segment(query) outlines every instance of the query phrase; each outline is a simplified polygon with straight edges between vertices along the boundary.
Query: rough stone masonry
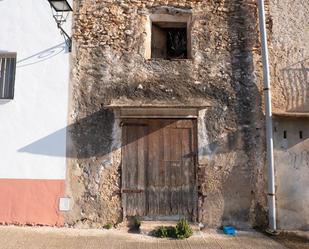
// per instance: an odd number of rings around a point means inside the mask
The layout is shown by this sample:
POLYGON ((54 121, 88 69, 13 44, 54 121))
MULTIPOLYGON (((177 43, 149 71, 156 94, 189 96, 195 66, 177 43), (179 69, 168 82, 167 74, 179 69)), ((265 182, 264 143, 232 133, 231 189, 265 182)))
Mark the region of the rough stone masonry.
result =
MULTIPOLYGON (((74 16, 71 91, 68 134, 68 150, 67 193, 73 200, 72 210, 66 213, 66 224, 81 227, 101 227, 109 222, 115 224, 123 222, 120 190, 121 178, 121 132, 114 111, 107 106, 113 105, 140 106, 144 105, 167 106, 203 106, 213 103, 199 112, 198 131, 204 142, 199 150, 201 158, 198 163, 198 221, 210 227, 217 227, 223 224, 232 224, 243 227, 267 225, 265 165, 265 148, 264 121, 262 99, 262 73, 256 0, 177 0, 74 0, 74 16), (191 59, 171 60, 145 58, 147 38, 146 27, 149 15, 156 13, 179 15, 185 12, 191 14, 191 59)), ((272 32, 272 21, 267 1, 268 21, 269 31, 272 32)))

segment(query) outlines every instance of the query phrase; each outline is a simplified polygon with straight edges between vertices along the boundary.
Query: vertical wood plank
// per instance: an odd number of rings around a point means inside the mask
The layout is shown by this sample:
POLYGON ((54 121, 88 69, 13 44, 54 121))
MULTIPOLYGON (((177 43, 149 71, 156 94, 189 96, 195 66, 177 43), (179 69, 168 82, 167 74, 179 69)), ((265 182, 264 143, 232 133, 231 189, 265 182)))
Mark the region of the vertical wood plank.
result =
POLYGON ((164 185, 164 204, 165 206, 164 215, 170 215, 171 211, 171 187, 170 189, 171 183, 171 146, 172 148, 171 139, 169 125, 167 124, 163 129, 163 154, 164 168, 165 172, 164 173, 164 180, 165 178, 164 185))
POLYGON ((180 214, 181 204, 181 194, 179 190, 179 188, 181 185, 181 139, 179 135, 179 130, 176 128, 172 128, 170 129, 171 137, 171 144, 173 145, 171 148, 171 181, 172 199, 172 205, 173 215, 175 215, 180 214))
MULTIPOLYGON (((122 158, 121 169, 122 173, 121 182, 121 188, 124 189, 127 187, 126 185, 127 179, 126 181, 127 175, 127 167, 126 165, 129 160, 127 150, 127 128, 128 127, 124 126, 122 128, 122 158)), ((121 199, 122 197, 123 216, 124 217, 128 216, 127 215, 127 194, 122 192, 121 199)))
POLYGON ((123 157, 122 166, 122 185, 126 192, 122 194, 124 198, 123 203, 124 201, 123 207, 125 210, 126 215, 130 216, 141 215, 145 215, 145 193, 143 192, 138 193, 137 191, 145 189, 145 171, 144 173, 145 165, 145 139, 146 131, 145 133, 146 126, 138 124, 128 124, 123 127, 123 144, 122 159, 123 157), (132 190, 132 192, 128 192, 132 190))
POLYGON ((137 215, 141 216, 146 214, 145 213, 145 189, 146 189, 145 184, 145 172, 147 164, 146 162, 147 158, 146 154, 148 153, 147 148, 148 147, 147 142, 147 126, 139 126, 138 129, 138 140, 137 144, 138 150, 138 168, 137 172, 138 176, 137 183, 137 188, 143 190, 144 192, 138 193, 137 196, 137 205, 136 203, 137 211, 137 215))
POLYGON ((159 163, 160 165, 159 158, 159 152, 160 148, 159 139, 159 125, 157 120, 154 120, 149 123, 150 127, 149 142, 149 149, 148 153, 149 157, 149 164, 148 171, 149 175, 148 190, 149 199, 150 201, 148 206, 149 208, 149 214, 152 215, 159 213, 159 202, 156 189, 158 184, 159 184, 159 163))
MULTIPOLYGON (((136 161, 137 163, 136 156, 136 146, 134 142, 134 127, 128 124, 127 129, 127 152, 129 160, 128 161, 126 165, 127 169, 127 174, 126 183, 127 189, 133 189, 136 187, 135 184, 135 175, 136 161)), ((135 213, 134 209, 135 205, 133 195, 133 193, 126 193, 128 201, 127 204, 127 211, 128 215, 135 215, 135 213)))
POLYGON ((192 219, 193 221, 197 221, 198 217, 198 194, 197 175, 197 121, 195 120, 191 120, 192 126, 191 131, 190 142, 191 140, 192 159, 192 166, 191 171, 192 173, 190 185, 191 185, 191 190, 193 198, 192 199, 193 206, 192 215, 192 219))

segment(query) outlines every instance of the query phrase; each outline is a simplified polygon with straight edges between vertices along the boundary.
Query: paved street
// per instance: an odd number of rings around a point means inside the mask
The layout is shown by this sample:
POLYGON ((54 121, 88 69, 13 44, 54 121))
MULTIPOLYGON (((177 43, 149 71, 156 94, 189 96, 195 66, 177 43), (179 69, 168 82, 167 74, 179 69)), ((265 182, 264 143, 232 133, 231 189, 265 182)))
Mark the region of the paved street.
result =
POLYGON ((101 248, 116 249, 153 249, 157 248, 170 249, 182 249, 186 248, 193 249, 231 249, 235 248, 248 249, 284 249, 286 247, 263 235, 256 232, 239 232, 236 237, 231 237, 212 231, 205 232, 197 234, 186 240, 179 240, 159 239, 148 236, 136 234, 129 234, 124 231, 114 230, 82 230, 78 229, 35 227, 26 227, 0 226, 0 248, 7 249, 77 249, 81 248, 86 249, 97 249, 101 248))

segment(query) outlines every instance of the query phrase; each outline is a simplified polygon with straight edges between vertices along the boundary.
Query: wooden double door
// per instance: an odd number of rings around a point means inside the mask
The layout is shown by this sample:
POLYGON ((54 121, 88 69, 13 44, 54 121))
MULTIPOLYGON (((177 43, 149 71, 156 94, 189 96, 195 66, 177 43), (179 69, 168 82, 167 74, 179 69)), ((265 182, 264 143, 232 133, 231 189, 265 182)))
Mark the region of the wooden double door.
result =
POLYGON ((129 119, 123 120, 122 139, 122 200, 124 216, 137 216, 155 220, 157 219, 170 220, 178 219, 183 216, 191 220, 196 220, 197 216, 197 206, 196 163, 196 121, 193 119, 129 119))

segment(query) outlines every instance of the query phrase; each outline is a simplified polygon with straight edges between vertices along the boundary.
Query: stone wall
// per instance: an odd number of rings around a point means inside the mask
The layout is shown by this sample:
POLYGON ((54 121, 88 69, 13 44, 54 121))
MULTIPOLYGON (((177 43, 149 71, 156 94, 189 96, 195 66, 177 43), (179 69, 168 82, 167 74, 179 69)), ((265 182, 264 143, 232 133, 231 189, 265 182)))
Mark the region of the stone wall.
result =
POLYGON ((308 178, 309 171, 308 162, 308 153, 309 149, 308 136, 309 86, 308 76, 309 68, 309 22, 308 18, 309 12, 309 2, 305 0, 297 0, 293 1, 283 0, 270 0, 270 8, 271 26, 269 40, 270 50, 271 78, 273 89, 273 103, 274 111, 279 113, 286 112, 291 115, 295 114, 294 118, 285 116, 276 117, 274 124, 274 137, 277 201, 278 223, 279 229, 297 229, 308 230, 308 212, 306 207, 309 205, 308 190, 309 185, 308 178), (286 138, 284 138, 284 130, 286 134, 286 138), (298 135, 301 130, 302 136, 298 135))
POLYGON ((309 83, 308 79, 309 61, 309 50, 308 46, 309 38, 309 22, 308 18, 309 12, 309 3, 305 0, 297 0, 293 1, 283 0, 270 0, 270 14, 272 21, 269 40, 270 42, 270 51, 271 73, 273 89, 273 101, 274 111, 305 112, 309 112, 309 83))
POLYGON ((74 5, 73 51, 70 114, 67 183, 67 194, 72 197, 73 203, 72 210, 65 215, 67 225, 90 227, 100 227, 107 223, 118 223, 123 220, 120 195, 121 133, 118 122, 108 105, 149 105, 164 106, 203 105, 213 102, 212 106, 201 111, 199 117, 199 161, 198 170, 199 192, 199 221, 210 227, 216 227, 222 224, 234 224, 238 226, 266 225, 265 202, 265 180, 263 175, 265 162, 264 143, 264 124, 261 101, 261 69, 256 0, 215 0, 211 1, 193 0, 129 0, 125 1, 119 0, 75 0, 74 5), (192 60, 145 60, 146 26, 148 15, 158 10, 169 12, 180 12, 184 10, 192 12, 192 60))

